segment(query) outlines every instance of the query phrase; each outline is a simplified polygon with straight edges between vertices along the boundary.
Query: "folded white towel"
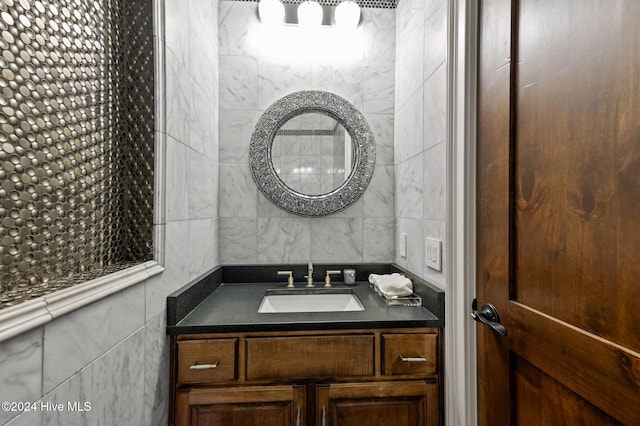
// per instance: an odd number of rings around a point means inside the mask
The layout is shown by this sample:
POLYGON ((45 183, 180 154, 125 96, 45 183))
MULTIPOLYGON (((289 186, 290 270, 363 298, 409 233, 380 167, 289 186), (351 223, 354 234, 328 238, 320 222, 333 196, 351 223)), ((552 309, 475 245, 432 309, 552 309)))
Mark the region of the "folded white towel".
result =
POLYGON ((396 273, 384 275, 370 274, 369 277, 369 282, 376 286, 386 297, 401 297, 411 295, 413 292, 413 286, 411 280, 403 275, 396 273))

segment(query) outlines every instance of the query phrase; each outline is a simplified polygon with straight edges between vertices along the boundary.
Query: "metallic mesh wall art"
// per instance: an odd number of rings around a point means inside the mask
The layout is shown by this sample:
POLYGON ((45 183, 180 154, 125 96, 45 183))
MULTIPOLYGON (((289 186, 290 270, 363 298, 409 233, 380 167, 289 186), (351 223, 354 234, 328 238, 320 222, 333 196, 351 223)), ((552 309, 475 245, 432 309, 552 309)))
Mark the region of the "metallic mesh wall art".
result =
POLYGON ((152 0, 0 0, 0 309, 145 261, 152 241, 153 200, 154 94, 153 65, 153 14, 152 0))

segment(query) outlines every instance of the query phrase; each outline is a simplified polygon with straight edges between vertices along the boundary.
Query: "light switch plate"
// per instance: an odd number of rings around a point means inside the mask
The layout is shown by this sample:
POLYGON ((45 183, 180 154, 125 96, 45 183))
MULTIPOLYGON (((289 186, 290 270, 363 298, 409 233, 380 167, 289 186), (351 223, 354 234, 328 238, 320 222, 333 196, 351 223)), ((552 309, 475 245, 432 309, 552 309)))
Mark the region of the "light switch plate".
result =
POLYGON ((442 271, 441 252, 441 240, 436 239, 427 237, 425 240, 425 262, 428 267, 437 271, 442 271))
POLYGON ((405 233, 400 233, 399 236, 399 255, 404 258, 408 257, 407 256, 407 234, 405 233))

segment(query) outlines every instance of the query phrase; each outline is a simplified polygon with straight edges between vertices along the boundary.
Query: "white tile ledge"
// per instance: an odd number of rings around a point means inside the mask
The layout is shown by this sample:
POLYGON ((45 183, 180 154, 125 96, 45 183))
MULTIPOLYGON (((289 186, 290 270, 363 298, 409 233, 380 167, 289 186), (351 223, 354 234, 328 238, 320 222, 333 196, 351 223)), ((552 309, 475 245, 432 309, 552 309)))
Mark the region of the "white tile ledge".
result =
POLYGON ((15 306, 0 310, 0 342, 7 340, 29 330, 51 321, 56 318, 104 297, 146 280, 164 271, 164 267, 155 261, 149 261, 144 263, 74 286, 20 304, 15 306))

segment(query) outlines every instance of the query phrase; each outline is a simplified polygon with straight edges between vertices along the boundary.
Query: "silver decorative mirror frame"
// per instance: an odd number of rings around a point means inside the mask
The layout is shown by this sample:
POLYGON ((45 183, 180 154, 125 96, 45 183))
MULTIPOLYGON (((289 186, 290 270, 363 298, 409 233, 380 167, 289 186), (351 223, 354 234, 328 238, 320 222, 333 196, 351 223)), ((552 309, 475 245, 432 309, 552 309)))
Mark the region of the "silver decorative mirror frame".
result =
POLYGON ((368 185, 374 172, 376 151, 373 133, 363 115, 353 105, 343 98, 330 92, 318 91, 300 91, 288 95, 274 102, 262 115, 256 125, 251 138, 250 151, 250 166, 254 180, 261 191, 272 203, 288 212, 303 216, 324 216, 338 212, 348 207, 361 197, 368 185), (309 195, 300 193, 287 186, 277 174, 272 161, 272 144, 278 130, 284 123, 295 116, 310 112, 316 112, 330 116, 340 123, 350 135, 354 149, 354 162, 353 171, 343 184, 329 193, 320 195, 309 195))

